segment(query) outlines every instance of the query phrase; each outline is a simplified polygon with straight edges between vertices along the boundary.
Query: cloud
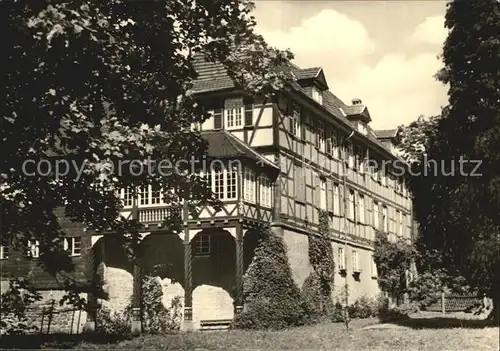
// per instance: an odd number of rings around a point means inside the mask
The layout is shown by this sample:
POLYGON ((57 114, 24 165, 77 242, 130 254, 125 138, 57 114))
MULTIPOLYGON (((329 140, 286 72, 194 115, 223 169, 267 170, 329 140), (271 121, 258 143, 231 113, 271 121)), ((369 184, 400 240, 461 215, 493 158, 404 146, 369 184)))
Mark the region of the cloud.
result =
POLYGON ((362 24, 333 9, 324 10, 305 20, 298 26, 293 27, 285 32, 281 31, 261 32, 267 42, 274 46, 284 49, 289 49, 296 54, 295 62, 300 66, 317 66, 323 64, 332 58, 338 63, 344 63, 355 62, 367 55, 374 52, 375 48, 375 44, 362 24))
POLYGON ((436 81, 433 76, 441 67, 441 63, 433 53, 424 53, 411 57, 396 53, 386 55, 373 66, 367 64, 357 69, 353 75, 346 79, 335 82, 336 89, 331 89, 341 97, 360 97, 367 106, 372 117, 372 127, 379 129, 392 128, 402 124, 407 124, 414 120, 421 114, 428 116, 440 113, 440 107, 446 100, 446 92, 442 84, 436 81))
POLYGON ((412 35, 412 40, 435 45, 442 45, 447 36, 448 31, 444 26, 445 21, 443 16, 434 16, 430 17, 427 17, 424 22, 420 23, 415 29, 412 35))
POLYGON ((428 47, 415 51, 421 44, 422 39, 437 41, 438 33, 442 37, 443 33, 437 31, 439 21, 434 17, 430 17, 416 27, 415 32, 408 40, 414 54, 410 55, 404 52, 405 46, 397 47, 397 52, 377 52, 377 46, 362 23, 334 10, 324 10, 301 22, 300 26, 293 27, 286 31, 260 32, 269 43, 282 49, 289 48, 295 55, 295 63, 303 68, 319 66, 323 68, 331 91, 349 105, 353 97, 361 98, 368 107, 372 118, 371 126, 376 129, 391 128, 414 121, 421 113, 427 116, 439 113, 440 107, 446 103, 446 92, 443 85, 432 77, 441 67, 441 62, 437 59, 438 49, 429 51, 428 47), (430 36, 424 33, 432 33, 436 35, 430 36))

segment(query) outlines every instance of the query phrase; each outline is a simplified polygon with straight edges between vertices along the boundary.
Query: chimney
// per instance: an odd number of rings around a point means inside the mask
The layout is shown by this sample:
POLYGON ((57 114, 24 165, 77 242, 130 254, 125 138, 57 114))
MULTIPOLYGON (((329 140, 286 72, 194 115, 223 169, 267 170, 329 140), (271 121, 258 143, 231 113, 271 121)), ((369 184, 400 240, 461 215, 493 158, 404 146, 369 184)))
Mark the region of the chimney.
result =
POLYGON ((358 105, 362 104, 362 100, 358 98, 354 98, 353 100, 352 98, 352 105, 358 105))

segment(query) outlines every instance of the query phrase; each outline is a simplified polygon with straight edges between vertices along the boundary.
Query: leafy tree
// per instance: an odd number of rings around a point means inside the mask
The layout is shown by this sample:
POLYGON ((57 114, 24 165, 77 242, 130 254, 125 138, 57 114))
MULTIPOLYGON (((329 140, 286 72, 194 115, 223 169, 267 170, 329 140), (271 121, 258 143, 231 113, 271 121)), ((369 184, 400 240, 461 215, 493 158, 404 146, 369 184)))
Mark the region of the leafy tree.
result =
MULTIPOLYGON (((416 263, 418 274, 414 280, 410 283, 409 290, 410 299, 419 303, 422 309, 438 300, 441 291, 452 291, 457 293, 469 291, 465 280, 460 274, 460 272, 452 267, 443 267, 443 259, 439 250, 433 249, 427 247, 423 241, 418 238, 414 245, 417 250, 416 263)), ((423 165, 427 162, 433 162, 429 159, 428 154, 430 147, 430 142, 437 132, 437 126, 442 116, 433 116, 426 118, 422 115, 410 124, 401 126, 400 141, 398 147, 400 154, 410 166, 413 173, 407 175, 407 179, 410 186, 418 184, 420 177, 424 177, 428 176, 423 172, 423 165)))
POLYGON ((375 240, 374 260, 377 266, 378 278, 378 283, 382 291, 389 293, 391 297, 394 297, 399 300, 407 290, 407 271, 410 270, 412 261, 416 258, 416 252, 413 246, 398 238, 396 242, 389 241, 386 233, 377 232, 375 240))
MULTIPOLYGON (((471 285, 492 298, 497 311, 500 303, 500 179, 498 171, 500 163, 500 75, 498 63, 500 55, 500 3, 495 0, 456 0, 448 4, 445 25, 449 32, 443 48, 443 59, 444 67, 437 75, 439 80, 448 85, 449 104, 442 110, 442 118, 438 121, 435 132, 429 141, 428 157, 447 165, 434 174, 418 178, 410 184, 415 197, 416 215, 420 225, 423 243, 427 248, 439 250, 442 257, 442 266, 457 269, 471 285), (476 162, 459 163, 461 158, 465 160, 481 160, 480 170, 475 170, 476 162)), ((498 312, 494 311, 492 317, 498 318, 498 312)))
POLYGON ((435 130, 437 123, 441 116, 432 116, 427 118, 421 114, 416 120, 407 125, 400 126, 400 141, 398 144, 398 149, 402 158, 411 165, 420 165, 422 162, 425 154, 427 154, 429 146, 428 143, 435 130))
POLYGON ((67 2, 41 1, 32 2, 0 1, 0 19, 4 25, 2 70, 6 95, 0 106, 0 203, 2 215, 0 234, 21 249, 28 238, 40 241, 41 261, 52 274, 63 268, 71 272, 70 260, 60 248, 63 234, 55 210, 64 206, 64 215, 94 230, 110 229, 123 234, 131 244, 140 241, 135 221, 120 217, 121 203, 117 195, 118 189, 154 184, 163 187, 165 200, 173 204, 187 198, 193 207, 209 202, 216 204, 204 182, 194 174, 183 174, 186 168, 179 168, 179 172, 154 169, 152 160, 166 159, 175 165, 177 161, 200 157, 206 152, 206 146, 198 132, 190 130, 192 123, 201 122, 208 117, 191 92, 196 73, 193 67, 193 55, 202 54, 209 60, 217 60, 225 66, 238 87, 250 93, 271 94, 282 87, 291 78, 287 70, 275 68, 288 65, 292 53, 271 48, 254 31, 255 21, 249 14, 253 7, 251 1, 207 0, 151 1, 147 3, 121 0, 67 2), (34 165, 45 159, 51 159, 52 171, 45 174, 47 164, 37 171, 34 165), (53 172, 57 159, 62 168, 60 175, 53 172), (142 167, 157 171, 139 173, 142 167), (117 172, 121 162, 123 173, 117 172))

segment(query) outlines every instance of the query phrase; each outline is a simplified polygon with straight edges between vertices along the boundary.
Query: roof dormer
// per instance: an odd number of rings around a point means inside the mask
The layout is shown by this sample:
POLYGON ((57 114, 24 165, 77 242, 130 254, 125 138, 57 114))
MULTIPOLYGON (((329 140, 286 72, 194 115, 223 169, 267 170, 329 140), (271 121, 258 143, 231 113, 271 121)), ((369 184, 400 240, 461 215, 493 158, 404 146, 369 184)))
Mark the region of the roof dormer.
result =
POLYGON ((354 98, 351 102, 353 103, 349 106, 343 106, 343 110, 346 116, 346 118, 352 122, 356 122, 360 121, 366 124, 372 121, 367 107, 363 104, 362 100, 358 98, 354 98))
POLYGON ((397 127, 399 128, 394 129, 384 130, 375 130, 374 133, 377 138, 386 148, 392 152, 394 152, 395 148, 399 145, 400 139, 401 128, 397 127))
POLYGON ((303 69, 299 69, 298 66, 294 72, 294 73, 298 83, 312 99, 321 104, 323 104, 323 92, 329 89, 328 87, 324 73, 321 67, 316 67, 303 69))

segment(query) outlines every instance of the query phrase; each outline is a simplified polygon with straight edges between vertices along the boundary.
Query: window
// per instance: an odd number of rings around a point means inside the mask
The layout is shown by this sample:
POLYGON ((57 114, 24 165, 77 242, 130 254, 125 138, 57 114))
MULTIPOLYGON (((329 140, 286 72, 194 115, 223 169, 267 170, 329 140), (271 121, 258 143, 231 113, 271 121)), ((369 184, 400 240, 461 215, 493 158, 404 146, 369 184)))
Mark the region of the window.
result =
POLYGON ((360 194, 358 204, 359 202, 359 215, 358 215, 360 224, 365 222, 365 202, 364 204, 365 199, 363 195, 360 194))
POLYGON ((220 167, 212 170, 212 174, 209 180, 211 183, 211 187, 213 192, 218 199, 223 200, 235 200, 237 197, 237 168, 233 166, 230 170, 225 167, 220 167))
POLYGON ((9 255, 9 246, 8 241, 4 238, 2 238, 2 240, 0 244, 0 259, 8 259, 9 255))
POLYGON ((360 122, 359 124, 358 122, 358 131, 364 135, 368 134, 367 133, 367 129, 365 124, 360 122))
POLYGON ((320 178, 320 207, 322 210, 326 210, 327 208, 327 196, 326 185, 326 181, 324 178, 320 178))
POLYGON ((152 188, 151 200, 151 204, 159 204, 163 203, 161 187, 160 187, 157 185, 153 185, 152 188))
POLYGON ((340 247, 338 249, 338 254, 339 270, 344 270, 345 268, 345 264, 346 260, 345 255, 344 248, 340 247))
POLYGON ((377 272, 377 268, 373 253, 372 255, 371 253, 371 275, 372 277, 376 277, 378 276, 377 272))
POLYGON ((331 133, 332 154, 332 156, 338 159, 339 157, 339 148, 338 135, 336 130, 333 130, 331 133))
POLYGON ((225 115, 226 129, 233 129, 242 128, 243 126, 243 121, 244 107, 240 107, 242 108, 236 108, 226 109, 225 111, 225 115))
POLYGON ((354 250, 352 252, 352 262, 353 272, 360 272, 359 263, 359 259, 358 252, 354 250))
POLYGON ((71 237, 69 238, 65 238, 64 241, 64 250, 69 252, 68 253, 72 256, 80 256, 81 254, 81 237, 71 237))
POLYGON ((291 118, 291 133, 295 136, 299 138, 300 138, 301 134, 301 130, 300 129, 301 127, 300 122, 301 124, 300 117, 300 107, 294 103, 293 108, 293 112, 291 118))
POLYGON ((199 234, 194 238, 193 247, 194 255, 209 255, 211 251, 211 238, 209 235, 199 234))
POLYGON ((326 132, 326 137, 325 150, 326 154, 331 155, 332 153, 332 131, 330 130, 328 130, 327 134, 326 132))
POLYGON ((358 157, 359 171, 362 175, 365 171, 366 153, 366 152, 367 151, 360 147, 358 150, 359 150, 358 157))
POLYGON ((353 145, 351 142, 347 142, 346 148, 347 160, 349 169, 350 168, 354 168, 354 157, 353 145))
POLYGON ((383 230, 386 234, 388 231, 388 223, 387 208, 388 207, 384 206, 382 208, 382 216, 383 230))
POLYGON ((147 205, 150 203, 149 200, 149 190, 147 185, 146 185, 139 188, 139 204, 142 205, 147 205))
POLYGON ((401 193, 402 191, 402 183, 401 185, 402 179, 398 178, 396 178, 396 192, 401 193))
POLYGON ((361 157, 362 152, 360 147, 355 147, 355 151, 354 155, 355 159, 355 169, 360 169, 361 157))
POLYGON ((352 190, 350 190, 349 193, 349 209, 348 218, 352 220, 355 220, 355 192, 352 190))
POLYGON ((122 190, 122 198, 124 206, 125 207, 129 207, 133 206, 133 202, 132 191, 130 188, 126 188, 122 190))
POLYGON ((236 199, 237 197, 237 173, 235 168, 231 168, 231 169, 226 171, 226 190, 225 199, 227 200, 236 199))
POLYGON ((379 206, 377 202, 374 202, 373 205, 373 225, 375 229, 380 229, 379 216, 380 218, 379 207, 379 206))
POLYGON ((319 103, 322 104, 323 100, 322 97, 322 93, 318 88, 314 87, 312 87, 312 98, 319 103))
POLYGON ((324 126, 323 122, 319 121, 317 123, 317 131, 316 146, 320 151, 324 152, 325 150, 325 133, 324 126))
POLYGON ((339 185, 335 183, 333 189, 333 211, 335 215, 340 215, 340 202, 339 185))
POLYGON ((379 170, 378 165, 374 165, 373 168, 373 177, 377 182, 381 182, 381 175, 379 170))
POLYGON ((260 204, 265 207, 272 207, 272 189, 270 180, 266 177, 261 175, 260 180, 260 204))
POLYGON ((256 177, 255 173, 251 170, 249 169, 245 169, 244 178, 244 199, 252 203, 255 203, 256 199, 256 177))
POLYGON ((39 245, 39 241, 37 240, 28 240, 28 256, 29 256, 33 258, 38 258, 40 253, 39 245))
POLYGON ((224 189, 225 189, 224 184, 224 169, 218 169, 211 172, 213 173, 212 180, 213 178, 212 190, 217 198, 222 200, 225 198, 224 189))
POLYGON ((387 186, 387 174, 385 169, 381 169, 380 171, 381 175, 380 174, 381 178, 381 182, 383 186, 387 186))

